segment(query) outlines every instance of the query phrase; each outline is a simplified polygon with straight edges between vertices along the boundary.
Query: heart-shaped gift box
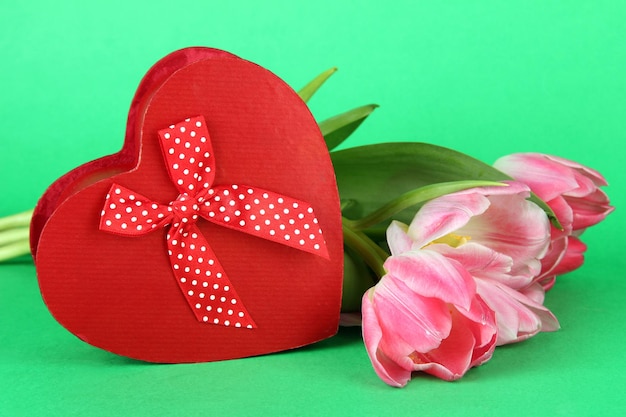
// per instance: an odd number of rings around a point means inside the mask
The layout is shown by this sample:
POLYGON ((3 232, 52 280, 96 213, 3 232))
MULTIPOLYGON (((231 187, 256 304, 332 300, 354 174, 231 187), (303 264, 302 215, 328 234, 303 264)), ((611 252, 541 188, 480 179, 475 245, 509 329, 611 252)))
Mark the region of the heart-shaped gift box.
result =
MULTIPOLYGON (((340 206, 332 163, 318 127, 304 102, 290 87, 269 71, 226 52, 208 48, 187 48, 168 55, 151 68, 140 84, 130 109, 124 146, 120 152, 80 166, 57 180, 45 193, 36 208, 31 227, 31 244, 43 299, 56 320, 83 341, 111 352, 144 361, 169 363, 215 361, 263 354, 299 347, 330 337, 337 332, 341 299, 343 252, 340 206)), ((76 146, 89 143, 81 139, 76 146)))

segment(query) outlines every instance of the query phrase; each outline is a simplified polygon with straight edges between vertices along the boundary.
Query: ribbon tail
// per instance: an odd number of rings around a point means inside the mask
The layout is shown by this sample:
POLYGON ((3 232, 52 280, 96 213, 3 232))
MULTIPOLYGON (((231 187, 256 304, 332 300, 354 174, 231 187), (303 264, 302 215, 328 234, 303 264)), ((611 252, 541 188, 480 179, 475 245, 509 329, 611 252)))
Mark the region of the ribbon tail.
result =
POLYGON ((253 328, 257 327, 234 288, 214 253, 195 224, 184 224, 176 229, 171 228, 167 236, 168 253, 173 272, 178 285, 185 299, 199 322, 239 328, 253 328))

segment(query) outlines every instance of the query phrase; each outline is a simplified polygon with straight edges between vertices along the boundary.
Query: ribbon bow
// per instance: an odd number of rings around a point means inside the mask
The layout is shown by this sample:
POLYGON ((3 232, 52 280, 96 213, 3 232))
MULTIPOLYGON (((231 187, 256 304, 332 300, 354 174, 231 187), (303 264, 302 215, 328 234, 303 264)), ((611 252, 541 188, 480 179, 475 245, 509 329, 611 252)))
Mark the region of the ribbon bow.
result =
POLYGON ((171 268, 182 293, 199 321, 220 325, 247 328, 257 327, 240 299, 221 265, 196 224, 199 217, 223 226, 328 258, 328 252, 312 207, 307 203, 263 189, 246 185, 214 185, 215 161, 205 119, 199 115, 159 131, 160 142, 169 176, 180 194, 168 204, 161 204, 117 184, 113 184, 106 198, 99 225, 100 230, 128 236, 139 236, 169 225, 166 237, 171 268))

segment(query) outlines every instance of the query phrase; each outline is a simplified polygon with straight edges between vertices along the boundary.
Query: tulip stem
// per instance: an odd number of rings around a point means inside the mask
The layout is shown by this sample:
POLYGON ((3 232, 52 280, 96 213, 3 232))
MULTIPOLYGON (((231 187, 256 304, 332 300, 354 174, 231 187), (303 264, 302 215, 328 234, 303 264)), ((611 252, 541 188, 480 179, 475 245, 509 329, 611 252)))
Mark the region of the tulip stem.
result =
POLYGON ((0 262, 12 259, 30 253, 29 234, 29 227, 33 211, 29 210, 24 212, 0 218, 0 262))
POLYGON ((355 231, 348 225, 344 223, 342 226, 343 229, 344 243, 360 255, 367 265, 372 269, 379 279, 384 276, 386 272, 383 266, 385 259, 390 255, 363 233, 355 231))
POLYGON ((19 257, 19 256, 26 255, 30 253, 30 246, 29 239, 28 238, 24 239, 18 240, 11 243, 0 246, 0 262, 8 260, 19 257))
POLYGON ((11 229, 19 227, 28 227, 32 218, 33 210, 29 210, 24 212, 0 218, 0 231, 11 229))

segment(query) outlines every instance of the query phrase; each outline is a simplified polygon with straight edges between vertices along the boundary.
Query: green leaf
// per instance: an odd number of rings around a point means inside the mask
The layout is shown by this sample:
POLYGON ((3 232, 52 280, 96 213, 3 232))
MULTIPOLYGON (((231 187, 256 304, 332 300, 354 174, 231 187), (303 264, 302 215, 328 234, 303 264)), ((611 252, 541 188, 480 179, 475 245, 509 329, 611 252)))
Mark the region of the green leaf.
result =
MULTIPOLYGON (((353 204, 344 212, 344 216, 351 218, 359 218, 376 210, 383 204, 393 200, 406 193, 417 188, 443 182, 466 181, 470 180, 483 181, 493 181, 512 180, 510 177, 489 165, 467 155, 447 148, 429 144, 413 142, 409 143, 386 143, 356 147, 330 153, 334 166, 341 200, 354 200, 359 204, 353 204)), ((530 199, 543 209, 556 227, 561 227, 553 211, 534 194, 530 199)), ((409 224, 415 213, 415 209, 407 209, 397 214, 394 218, 409 224)))
POLYGON ((328 149, 331 150, 335 148, 351 135, 366 118, 379 106, 375 104, 371 104, 359 107, 338 115, 334 116, 319 123, 319 126, 327 145, 328 149))
POLYGON ((320 74, 301 89, 298 94, 304 102, 308 102, 314 94, 324 83, 329 77, 337 71, 336 66, 325 71, 320 74))

